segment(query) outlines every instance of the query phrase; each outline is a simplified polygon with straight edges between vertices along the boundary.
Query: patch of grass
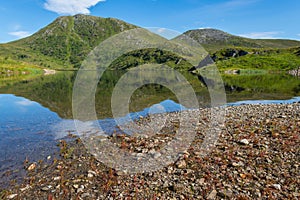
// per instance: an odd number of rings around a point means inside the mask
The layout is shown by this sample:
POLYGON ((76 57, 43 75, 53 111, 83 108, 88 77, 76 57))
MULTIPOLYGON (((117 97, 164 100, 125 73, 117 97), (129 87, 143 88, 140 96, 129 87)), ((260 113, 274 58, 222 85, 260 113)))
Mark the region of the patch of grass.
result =
POLYGON ((255 75, 259 75, 268 74, 268 71, 267 70, 259 69, 240 69, 239 72, 240 75, 253 75, 251 74, 255 75))
POLYGON ((222 77, 225 84, 231 86, 236 86, 246 89, 242 92, 261 93, 270 93, 287 94, 294 93, 294 96, 299 95, 299 91, 300 81, 298 78, 290 76, 291 75, 281 74, 249 74, 245 75, 223 75, 222 77))
POLYGON ((152 49, 154 48, 150 49, 146 49, 134 51, 124 55, 117 59, 111 64, 110 68, 113 69, 122 70, 130 68, 149 63, 153 63, 164 64, 168 65, 168 66, 178 70, 182 70, 187 71, 193 67, 187 60, 171 52, 158 49, 152 49))
POLYGON ((25 79, 31 79, 40 75, 44 72, 42 69, 34 65, 24 62, 13 60, 9 58, 4 58, 0 57, 0 87, 3 86, 25 79))
POLYGON ((297 69, 300 65, 300 56, 297 55, 289 49, 284 50, 280 50, 260 51, 257 53, 250 52, 250 54, 234 58, 230 58, 222 60, 217 61, 216 63, 218 67, 221 71, 230 70, 234 69, 245 70, 249 73, 249 70, 255 70, 257 73, 257 70, 276 71, 287 71, 293 69, 297 69))

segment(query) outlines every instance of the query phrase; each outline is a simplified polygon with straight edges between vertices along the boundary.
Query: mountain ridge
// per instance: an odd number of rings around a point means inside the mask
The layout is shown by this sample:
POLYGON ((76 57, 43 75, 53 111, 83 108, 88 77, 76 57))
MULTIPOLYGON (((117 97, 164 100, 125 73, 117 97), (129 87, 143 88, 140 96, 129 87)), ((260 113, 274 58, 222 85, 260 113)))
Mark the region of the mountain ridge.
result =
POLYGON ((183 33, 184 34, 192 38, 204 46, 208 51, 213 52, 225 48, 239 47, 248 48, 285 48, 296 47, 300 46, 300 41, 289 39, 253 39, 234 35, 221 30, 216 29, 212 28, 207 28, 203 29, 197 29, 189 30, 183 33))
MULTIPOLYGON (((0 45, 0 56, 4 58, 9 58, 38 65, 44 68, 67 69, 76 68, 80 67, 81 63, 90 51, 103 41, 108 38, 123 31, 139 27, 116 18, 105 18, 79 14, 72 16, 60 16, 51 23, 30 36, 25 38, 0 45)), ((251 39, 233 35, 217 29, 196 29, 187 31, 183 34, 187 35, 199 42, 206 49, 212 54, 222 49, 227 48, 284 48, 300 47, 300 41, 279 39, 278 40, 268 39, 251 39)), ((183 35, 177 36, 182 37, 183 35)))

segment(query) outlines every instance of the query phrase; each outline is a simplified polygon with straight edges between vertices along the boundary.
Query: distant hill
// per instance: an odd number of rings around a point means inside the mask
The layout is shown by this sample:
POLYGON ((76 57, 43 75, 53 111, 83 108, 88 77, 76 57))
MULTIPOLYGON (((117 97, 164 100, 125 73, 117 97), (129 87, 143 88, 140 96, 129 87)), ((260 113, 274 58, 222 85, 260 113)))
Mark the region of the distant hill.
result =
POLYGON ((70 66, 79 67, 81 63, 90 51, 100 43, 106 39, 113 35, 129 29, 136 28, 136 26, 114 18, 105 18, 83 15, 76 15, 74 16, 66 16, 57 18, 55 21, 31 36, 23 39, 6 44, 0 45, 0 55, 4 55, 12 57, 16 59, 22 59, 26 61, 35 62, 38 64, 42 64, 46 67, 52 67, 57 68, 56 64, 69 68, 70 66))
MULTIPOLYGON (((20 62, 28 63, 45 68, 66 69, 71 69, 80 67, 81 63, 91 51, 103 41, 108 38, 123 31, 139 27, 120 20, 112 18, 106 18, 84 15, 76 15, 74 16, 64 16, 58 18, 50 24, 31 36, 20 40, 4 44, 0 44, 0 60, 16 60, 20 62)), ((220 30, 212 29, 200 29, 196 30, 191 30, 184 33, 197 41, 205 47, 211 54, 215 53, 218 59, 223 59, 224 51, 218 52, 222 49, 235 48, 242 48, 242 50, 249 51, 247 48, 263 48, 263 49, 300 47, 300 42, 292 40, 252 39, 235 36, 220 30)), ((124 69, 136 66, 141 63, 158 61, 161 62, 167 62, 177 69, 189 69, 190 65, 186 62, 179 62, 180 58, 169 52, 162 52, 155 49, 150 49, 133 53, 119 59, 114 64, 113 69, 124 69), (150 59, 147 54, 152 55, 150 59), (180 66, 176 65, 180 63, 180 66)), ((227 56, 228 49, 225 52, 225 59, 227 56)), ((244 52, 238 51, 239 54, 244 52)), ((300 51, 297 53, 300 55, 300 51)))
POLYGON ((300 41, 283 39, 253 39, 236 36, 217 29, 197 29, 195 30, 190 30, 184 33, 184 35, 187 35, 197 41, 205 47, 208 51, 213 52, 225 48, 239 47, 246 48, 281 48, 300 47, 300 41))

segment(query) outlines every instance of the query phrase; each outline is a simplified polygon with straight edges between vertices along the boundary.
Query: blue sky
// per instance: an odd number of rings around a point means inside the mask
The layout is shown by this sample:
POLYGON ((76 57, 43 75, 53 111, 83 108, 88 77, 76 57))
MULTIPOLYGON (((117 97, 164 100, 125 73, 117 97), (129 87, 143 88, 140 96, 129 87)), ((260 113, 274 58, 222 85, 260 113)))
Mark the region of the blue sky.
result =
POLYGON ((64 15, 72 15, 80 13, 103 17, 114 17, 144 27, 158 27, 176 30, 182 32, 192 29, 196 29, 206 27, 217 28, 233 34, 254 38, 287 38, 300 40, 300 0, 294 0, 277 1, 271 0, 172 0, 69 0, 2 0, 0 6, 0 18, 1 22, 0 43, 7 42, 32 34, 50 23, 59 16, 64 15))

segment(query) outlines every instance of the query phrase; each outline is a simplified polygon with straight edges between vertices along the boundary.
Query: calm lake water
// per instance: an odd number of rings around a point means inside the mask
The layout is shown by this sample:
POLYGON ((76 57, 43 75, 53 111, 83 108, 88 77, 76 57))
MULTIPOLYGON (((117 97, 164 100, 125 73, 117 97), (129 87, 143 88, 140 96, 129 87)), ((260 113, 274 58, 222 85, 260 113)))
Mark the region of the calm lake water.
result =
MULTIPOLYGON (((23 163, 27 156, 30 162, 36 162, 39 160, 47 161, 47 157, 51 154, 52 158, 48 162, 56 156, 58 148, 57 145, 58 140, 65 138, 68 133, 76 133, 72 113, 72 89, 74 81, 76 77, 76 73, 72 72, 60 72, 55 75, 39 77, 33 80, 24 80, 16 82, 1 82, 0 95, 0 186, 5 184, 10 180, 24 174, 23 163), (6 170, 14 170, 9 177, 5 175, 6 170)), ((250 103, 288 103, 300 101, 300 98, 294 98, 300 95, 300 79, 292 76, 280 74, 266 74, 262 75, 230 75, 222 76, 226 90, 228 105, 236 105, 250 103), (261 100, 272 100, 270 101, 259 101, 261 100), (254 101, 244 101, 246 100, 256 100, 254 101), (286 101, 280 100, 293 99, 286 101)), ((155 84, 151 84, 142 87, 135 91, 131 97, 130 110, 132 117, 136 118, 147 115, 149 111, 154 112, 172 112, 182 109, 181 105, 177 104, 177 98, 169 89, 155 84)), ((115 123, 112 118, 111 107, 111 95, 114 88, 119 79, 124 73, 123 71, 108 71, 103 75, 99 84, 95 95, 96 99, 96 109, 100 124, 106 132, 111 133, 115 130, 115 123)), ((198 77, 189 73, 183 74, 193 87, 197 96, 200 106, 205 107, 210 106, 210 100, 208 91, 201 82, 198 77)))

